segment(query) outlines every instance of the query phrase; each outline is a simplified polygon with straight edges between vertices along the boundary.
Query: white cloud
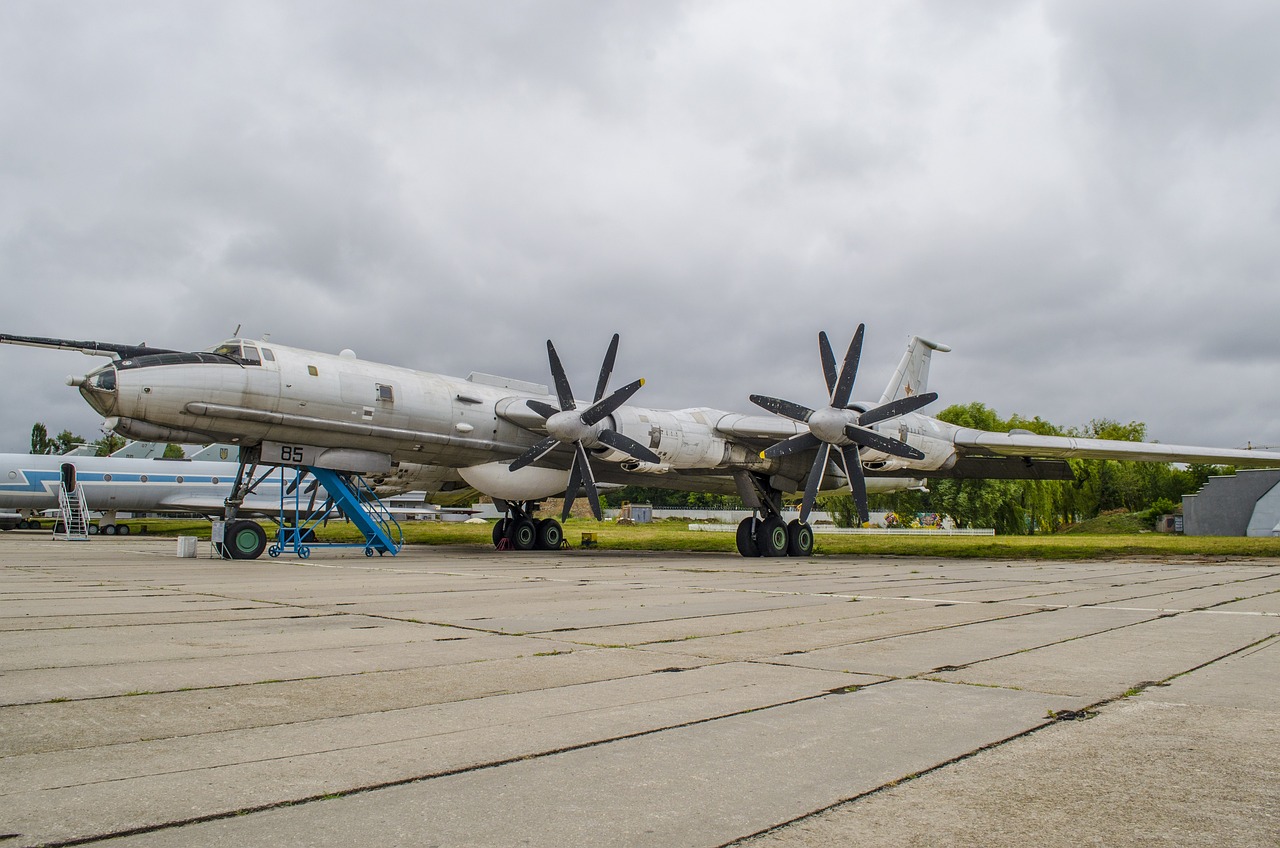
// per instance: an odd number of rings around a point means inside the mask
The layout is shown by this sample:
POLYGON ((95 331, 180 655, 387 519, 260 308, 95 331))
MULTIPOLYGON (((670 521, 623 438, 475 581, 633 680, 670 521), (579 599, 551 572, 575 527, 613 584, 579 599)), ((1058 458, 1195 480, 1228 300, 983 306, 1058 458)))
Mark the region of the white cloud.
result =
MULTIPOLYGON (((1144 420, 1160 440, 1221 445, 1280 441, 1269 391, 1280 372, 1272 325, 1277 314, 1277 90, 1279 17, 1267 4, 1230 4, 1201 12, 1193 4, 841 3, 129 3, 103 7, 47 2, 0 7, 0 267, 6 294, 2 331, 204 348, 243 324, 246 334, 449 373, 482 370, 545 381, 544 340, 553 337, 577 383, 590 382, 612 331, 624 336, 617 373, 650 379, 638 402, 746 409, 753 390, 812 400, 822 391, 814 338, 824 328, 841 347, 860 320, 870 325, 860 389, 875 396, 912 332, 955 346, 933 369, 941 404, 975 401, 1072 425, 1097 417, 1144 420)), ((0 450, 23 450, 34 419, 88 433, 98 422, 60 377, 93 364, 75 355, 7 349, 0 450)))

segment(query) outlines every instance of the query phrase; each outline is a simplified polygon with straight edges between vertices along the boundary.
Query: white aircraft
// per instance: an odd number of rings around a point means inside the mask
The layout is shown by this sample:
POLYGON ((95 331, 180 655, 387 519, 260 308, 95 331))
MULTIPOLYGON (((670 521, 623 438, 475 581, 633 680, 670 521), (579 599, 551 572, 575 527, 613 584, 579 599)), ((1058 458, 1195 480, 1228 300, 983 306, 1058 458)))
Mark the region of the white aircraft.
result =
MULTIPOLYGON (((11 510, 24 517, 17 529, 49 527, 48 520, 42 524, 38 517, 43 511, 59 508, 59 488, 66 482, 69 487, 80 486, 90 509, 101 514, 103 518, 89 530, 107 535, 128 534, 129 526, 116 523, 117 512, 156 512, 214 514, 221 513, 238 465, 225 461, 123 457, 119 456, 0 454, 0 508, 11 510)), ((278 490, 274 499, 262 494, 255 498, 253 508, 279 513, 278 490)))
MULTIPOLYGON (((598 481, 739 494, 756 514, 739 525, 736 545, 743 556, 809 555, 814 541, 807 519, 818 491, 848 486, 865 521, 867 492, 919 487, 925 478, 942 476, 1070 479, 1067 457, 1280 466, 1280 453, 977 431, 948 424, 915 411, 937 398, 926 387, 931 352, 950 348, 915 337, 878 402, 851 402, 865 328, 860 324, 839 369, 825 333, 819 334, 819 354, 830 395, 816 408, 756 394, 750 400, 776 415, 752 416, 710 408, 654 409, 626 404, 644 383, 640 379, 606 395, 619 341, 613 336, 590 403, 576 400, 553 344, 547 346, 555 393, 530 382, 475 373, 463 379, 359 360, 350 350, 334 355, 235 337, 204 353, 0 334, 0 341, 113 356, 112 363, 69 380, 115 432, 133 439, 190 443, 229 442, 240 446, 242 462, 413 476, 421 465, 452 469, 470 486, 493 497, 508 516, 494 528, 495 544, 527 549, 559 547, 564 535, 558 521, 533 517, 541 499, 565 494, 563 521, 581 489, 599 518, 598 481), (804 492, 800 516, 788 523, 782 516, 783 494, 804 492)), ((231 518, 246 490, 239 486, 226 503, 231 518)))
MULTIPOLYGON (((79 487, 88 508, 102 517, 88 527, 89 534, 128 535, 129 525, 117 523, 117 513, 197 514, 210 517, 222 514, 238 472, 235 449, 216 445, 201 451, 190 459, 166 459, 158 456, 159 451, 134 443, 107 457, 76 453, 57 455, 0 454, 0 529, 38 529, 54 525, 49 519, 41 520, 42 512, 59 509, 59 489, 79 487)), ((241 505, 241 513, 277 518, 300 510, 313 511, 316 503, 325 503, 329 494, 313 479, 300 481, 283 474, 268 474, 241 505), (288 497, 300 486, 299 498, 288 497)), ((372 481, 378 494, 396 494, 415 484, 447 485, 448 470, 422 467, 417 475, 385 475, 372 481)), ((253 539, 252 548, 266 543, 264 536, 253 539)))

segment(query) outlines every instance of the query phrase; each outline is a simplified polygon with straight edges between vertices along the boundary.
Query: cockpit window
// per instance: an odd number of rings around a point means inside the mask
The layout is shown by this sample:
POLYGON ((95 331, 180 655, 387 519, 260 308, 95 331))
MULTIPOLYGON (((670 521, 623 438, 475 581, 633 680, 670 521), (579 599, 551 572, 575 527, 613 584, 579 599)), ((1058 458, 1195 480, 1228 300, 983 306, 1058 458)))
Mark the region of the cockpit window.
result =
POLYGON ((230 358, 239 363, 246 365, 261 365, 261 359, 257 347, 250 343, 242 343, 237 340, 232 340, 220 344, 212 349, 212 353, 230 358))

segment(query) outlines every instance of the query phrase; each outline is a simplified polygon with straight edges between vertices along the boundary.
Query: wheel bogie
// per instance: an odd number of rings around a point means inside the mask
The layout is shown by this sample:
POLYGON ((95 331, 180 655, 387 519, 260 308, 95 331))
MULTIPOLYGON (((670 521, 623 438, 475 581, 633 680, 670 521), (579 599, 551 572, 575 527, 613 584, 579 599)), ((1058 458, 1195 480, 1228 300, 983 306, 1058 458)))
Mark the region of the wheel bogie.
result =
POLYGON ((811 526, 806 522, 801 522, 797 518, 787 524, 787 537, 788 541, 787 550, 788 555, 794 557, 808 557, 813 554, 814 546, 814 538, 811 526))
POLYGON ((755 531, 757 519, 753 517, 744 518, 739 524, 736 533, 736 543, 739 554, 744 557, 757 557, 761 555, 755 539, 755 531))
POLYGON ((549 518, 536 521, 537 535, 536 548, 540 550, 558 550, 562 545, 564 537, 562 528, 557 520, 549 518))
POLYGON ((511 544, 516 550, 527 551, 535 548, 538 538, 538 528, 532 520, 525 518, 516 520, 511 529, 511 544))
POLYGON ((762 557, 781 557, 787 555, 787 532, 786 525, 781 518, 770 516, 757 524, 755 537, 757 546, 762 557))

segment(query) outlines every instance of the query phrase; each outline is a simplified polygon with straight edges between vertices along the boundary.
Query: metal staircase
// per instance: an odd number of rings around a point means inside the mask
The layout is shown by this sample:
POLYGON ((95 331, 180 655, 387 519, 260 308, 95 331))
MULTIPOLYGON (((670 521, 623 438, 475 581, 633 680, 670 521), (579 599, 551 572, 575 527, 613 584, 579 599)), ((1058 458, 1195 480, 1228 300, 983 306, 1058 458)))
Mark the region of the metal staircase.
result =
POLYGON ((280 529, 277 541, 267 551, 273 558, 286 551, 292 551, 302 558, 308 558, 311 547, 363 547, 366 556, 389 553, 396 556, 403 547, 403 532, 395 518, 360 476, 343 474, 329 469, 301 466, 298 471, 310 473, 324 488, 329 496, 318 509, 302 509, 300 500, 302 490, 300 475, 292 488, 292 495, 286 494, 288 487, 281 485, 282 499, 280 529), (356 545, 316 542, 314 530, 339 511, 361 532, 365 541, 356 545), (294 503, 290 510, 287 501, 292 496, 294 503))
POLYGON ((54 538, 63 540, 84 541, 89 540, 89 512, 81 488, 75 485, 74 474, 70 475, 64 473, 59 486, 59 494, 60 520, 55 525, 54 538))

